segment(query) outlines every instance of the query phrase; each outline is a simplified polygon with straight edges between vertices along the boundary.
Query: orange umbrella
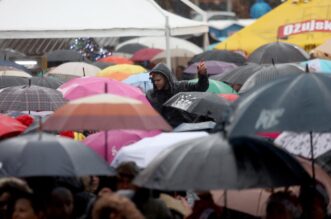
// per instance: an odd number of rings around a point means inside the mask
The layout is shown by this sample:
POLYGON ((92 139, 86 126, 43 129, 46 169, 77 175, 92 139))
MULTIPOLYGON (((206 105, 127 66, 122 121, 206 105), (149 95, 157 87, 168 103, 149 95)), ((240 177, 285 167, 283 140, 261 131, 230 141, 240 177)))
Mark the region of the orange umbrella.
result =
POLYGON ((123 64, 119 64, 117 65, 111 66, 104 69, 97 74, 97 76, 102 77, 107 77, 113 79, 122 81, 123 80, 134 74, 138 74, 143 72, 147 72, 148 71, 144 68, 138 65, 123 64))
POLYGON ((106 62, 118 64, 133 64, 133 62, 129 59, 124 57, 118 56, 107 56, 109 57, 102 58, 96 61, 99 62, 106 62))

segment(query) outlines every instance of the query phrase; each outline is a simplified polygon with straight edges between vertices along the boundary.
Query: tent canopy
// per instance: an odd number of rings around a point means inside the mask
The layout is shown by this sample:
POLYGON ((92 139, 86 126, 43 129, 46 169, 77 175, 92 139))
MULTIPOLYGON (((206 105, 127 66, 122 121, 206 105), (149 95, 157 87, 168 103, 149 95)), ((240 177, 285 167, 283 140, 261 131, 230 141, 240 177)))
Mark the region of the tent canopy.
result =
POLYGON ((330 10, 331 4, 331 0, 311 0, 306 3, 302 1, 295 3, 289 0, 285 2, 248 26, 233 35, 215 47, 217 49, 242 50, 249 54, 257 48, 265 44, 278 41, 286 42, 296 44, 308 51, 321 44, 330 38, 331 30, 331 15, 330 10))
POLYGON ((55 1, 47 0, 0 0, 0 20, 5 21, 0 23, 0 38, 6 39, 41 38, 58 38, 81 37, 106 37, 129 36, 158 36, 165 35, 166 23, 166 17, 170 18, 168 24, 170 31, 170 35, 182 35, 196 33, 208 32, 208 27, 205 23, 190 20, 170 13, 162 9, 152 0, 96 0, 92 1, 88 0, 59 0, 55 1))

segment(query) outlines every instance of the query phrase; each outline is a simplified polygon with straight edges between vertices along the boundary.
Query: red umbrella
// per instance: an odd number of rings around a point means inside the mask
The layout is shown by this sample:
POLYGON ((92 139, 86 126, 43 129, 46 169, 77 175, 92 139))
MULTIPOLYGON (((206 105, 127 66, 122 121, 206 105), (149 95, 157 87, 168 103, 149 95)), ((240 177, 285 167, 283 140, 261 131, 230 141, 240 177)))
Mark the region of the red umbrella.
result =
POLYGON ((131 58, 132 61, 149 61, 155 56, 164 50, 160 49, 150 48, 143 48, 145 49, 141 49, 135 52, 131 58))
POLYGON ((235 94, 217 94, 221 97, 222 97, 230 102, 233 102, 239 98, 239 95, 235 94))
POLYGON ((16 135, 22 133, 27 127, 17 120, 16 119, 3 114, 0 114, 0 139, 16 135))
POLYGON ((97 60, 97 62, 116 63, 114 64, 133 64, 133 62, 129 59, 124 57, 118 56, 108 56, 97 60))

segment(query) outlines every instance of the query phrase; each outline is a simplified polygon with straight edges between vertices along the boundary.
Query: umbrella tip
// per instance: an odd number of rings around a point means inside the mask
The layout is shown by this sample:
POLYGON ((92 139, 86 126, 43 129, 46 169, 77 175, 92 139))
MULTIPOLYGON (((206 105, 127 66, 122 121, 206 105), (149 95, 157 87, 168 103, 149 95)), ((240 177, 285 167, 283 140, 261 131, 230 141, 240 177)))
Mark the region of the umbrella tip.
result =
POLYGON ((271 60, 273 66, 275 66, 275 62, 273 57, 271 60))
POLYGON ((310 71, 308 63, 306 63, 305 67, 305 71, 306 73, 310 73, 310 71))
POLYGON ((29 77, 29 83, 28 85, 30 88, 31 84, 31 79, 29 77))

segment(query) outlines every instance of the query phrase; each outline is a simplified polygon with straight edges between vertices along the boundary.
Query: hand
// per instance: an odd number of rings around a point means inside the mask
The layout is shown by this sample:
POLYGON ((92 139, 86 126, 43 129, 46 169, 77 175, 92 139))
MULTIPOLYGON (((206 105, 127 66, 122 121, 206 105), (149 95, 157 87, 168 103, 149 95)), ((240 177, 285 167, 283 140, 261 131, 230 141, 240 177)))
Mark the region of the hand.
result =
POLYGON ((198 75, 206 75, 207 73, 207 69, 205 65, 205 62, 203 61, 201 61, 197 67, 198 75))

